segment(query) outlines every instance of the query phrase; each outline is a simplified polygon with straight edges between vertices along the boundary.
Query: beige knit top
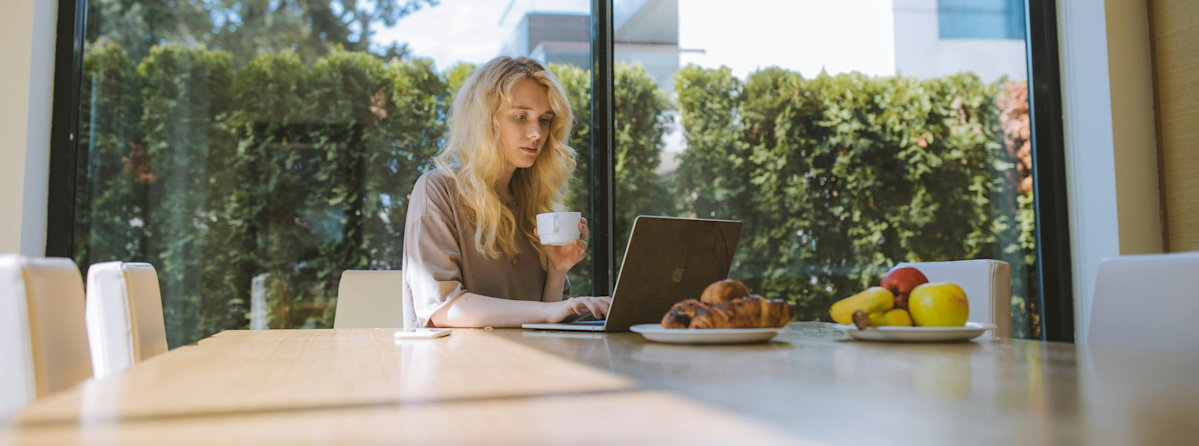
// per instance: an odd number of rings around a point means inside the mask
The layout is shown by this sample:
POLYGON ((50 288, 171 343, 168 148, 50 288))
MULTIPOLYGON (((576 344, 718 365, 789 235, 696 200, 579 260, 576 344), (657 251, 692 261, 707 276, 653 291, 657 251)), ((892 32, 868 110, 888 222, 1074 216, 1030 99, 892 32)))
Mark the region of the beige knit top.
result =
MULTIPOLYGON (((502 255, 493 259, 478 250, 474 240, 475 226, 470 220, 468 213, 456 200, 457 192, 454 178, 439 168, 420 176, 410 196, 405 226, 402 267, 403 281, 402 297, 404 309, 405 327, 431 327, 430 317, 449 302, 466 292, 503 299, 541 301, 547 274, 533 245, 523 237, 518 236, 519 254, 514 257, 502 255)), ((563 299, 570 296, 570 285, 567 279, 563 291, 563 299)), ((515 212, 519 204, 512 202, 507 205, 515 212)))

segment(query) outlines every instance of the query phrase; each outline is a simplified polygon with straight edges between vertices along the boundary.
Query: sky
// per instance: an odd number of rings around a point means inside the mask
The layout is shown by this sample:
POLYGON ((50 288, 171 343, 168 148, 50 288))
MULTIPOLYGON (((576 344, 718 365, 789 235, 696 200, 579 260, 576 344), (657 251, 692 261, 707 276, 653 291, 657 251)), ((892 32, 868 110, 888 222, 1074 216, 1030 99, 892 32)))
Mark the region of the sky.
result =
MULTIPOLYGON (((893 13, 890 0, 679 0, 680 48, 705 51, 682 53, 681 65, 692 63, 709 68, 729 66, 736 76, 743 78, 756 69, 772 66, 798 71, 806 77, 816 76, 823 68, 831 74, 856 71, 871 75, 891 75, 895 73, 893 13)), ((590 0, 442 0, 439 6, 423 9, 405 18, 391 29, 378 29, 374 44, 386 47, 393 42, 406 43, 415 55, 434 59, 437 69, 443 70, 459 62, 483 63, 496 56, 524 13, 531 11, 589 13, 590 0)))

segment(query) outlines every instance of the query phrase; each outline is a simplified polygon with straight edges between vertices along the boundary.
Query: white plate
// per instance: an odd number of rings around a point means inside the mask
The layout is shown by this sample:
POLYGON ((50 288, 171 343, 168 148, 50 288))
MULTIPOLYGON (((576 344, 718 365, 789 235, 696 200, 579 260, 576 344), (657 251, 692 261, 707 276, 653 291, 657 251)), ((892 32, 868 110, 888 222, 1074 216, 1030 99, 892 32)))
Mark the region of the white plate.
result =
POLYGON ((639 333, 650 341, 677 344, 732 344, 765 342, 775 337, 785 327, 769 328, 727 329, 670 329, 662 328, 660 324, 641 324, 630 327, 631 331, 639 333))
POLYGON ((833 324, 834 328, 845 332, 854 338, 859 340, 889 342, 937 342, 966 341, 981 335, 987 330, 996 328, 996 325, 967 322, 964 327, 897 327, 893 326, 875 327, 870 327, 865 330, 860 330, 854 325, 847 325, 833 324))

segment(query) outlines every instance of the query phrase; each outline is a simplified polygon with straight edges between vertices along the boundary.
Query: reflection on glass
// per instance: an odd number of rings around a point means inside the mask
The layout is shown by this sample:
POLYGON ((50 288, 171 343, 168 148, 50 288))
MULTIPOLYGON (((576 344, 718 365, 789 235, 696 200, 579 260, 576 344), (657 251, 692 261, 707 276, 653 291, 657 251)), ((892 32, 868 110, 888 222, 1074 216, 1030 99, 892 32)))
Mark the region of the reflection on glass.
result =
POLYGON ((876 283, 896 263, 990 258, 1012 264, 1013 336, 1037 336, 1032 281, 1035 246, 1026 77, 1023 31, 1022 15, 1009 12, 1012 2, 966 2, 938 0, 828 2, 817 0, 746 0, 734 8, 715 0, 618 0, 614 2, 617 254, 623 253, 633 219, 641 214, 740 220, 745 224, 731 277, 746 282, 755 293, 794 302, 798 320, 827 320, 830 304, 876 283), (936 32, 958 20, 1004 24, 983 37, 936 32))
MULTIPOLYGON (((570 207, 587 214, 590 98, 588 70, 589 1, 399 0, 252 2, 232 0, 177 1, 139 0, 91 0, 89 6, 84 71, 74 257, 81 267, 107 260, 148 261, 158 269, 169 345, 178 347, 227 328, 315 328, 332 326, 340 274, 347 269, 400 269, 407 196, 416 179, 431 168, 430 158, 443 140, 451 97, 477 65, 501 54, 530 56, 549 63, 568 89, 579 124, 571 142, 583 160, 572 184, 570 207)), ((570 277, 577 294, 589 294, 588 264, 581 264, 570 277)))

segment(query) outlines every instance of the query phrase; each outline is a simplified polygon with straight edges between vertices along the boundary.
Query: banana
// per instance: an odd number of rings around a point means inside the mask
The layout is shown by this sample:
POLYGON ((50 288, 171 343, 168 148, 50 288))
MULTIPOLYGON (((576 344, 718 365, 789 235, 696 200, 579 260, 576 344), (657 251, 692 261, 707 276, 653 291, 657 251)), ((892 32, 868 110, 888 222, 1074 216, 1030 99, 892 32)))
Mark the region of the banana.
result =
POLYGON ((837 302, 830 308, 830 315, 837 324, 854 324, 853 315, 855 311, 862 310, 868 314, 883 313, 894 308, 894 295, 887 289, 880 287, 872 287, 862 292, 837 302))
POLYGON ((886 326, 913 326, 911 317, 907 310, 899 308, 895 308, 885 312, 879 313, 867 313, 863 310, 858 310, 853 313, 852 320, 859 330, 864 330, 871 326, 879 327, 886 326))
POLYGON ((880 314, 870 314, 869 317, 872 326, 913 326, 912 318, 907 310, 896 308, 880 314))

